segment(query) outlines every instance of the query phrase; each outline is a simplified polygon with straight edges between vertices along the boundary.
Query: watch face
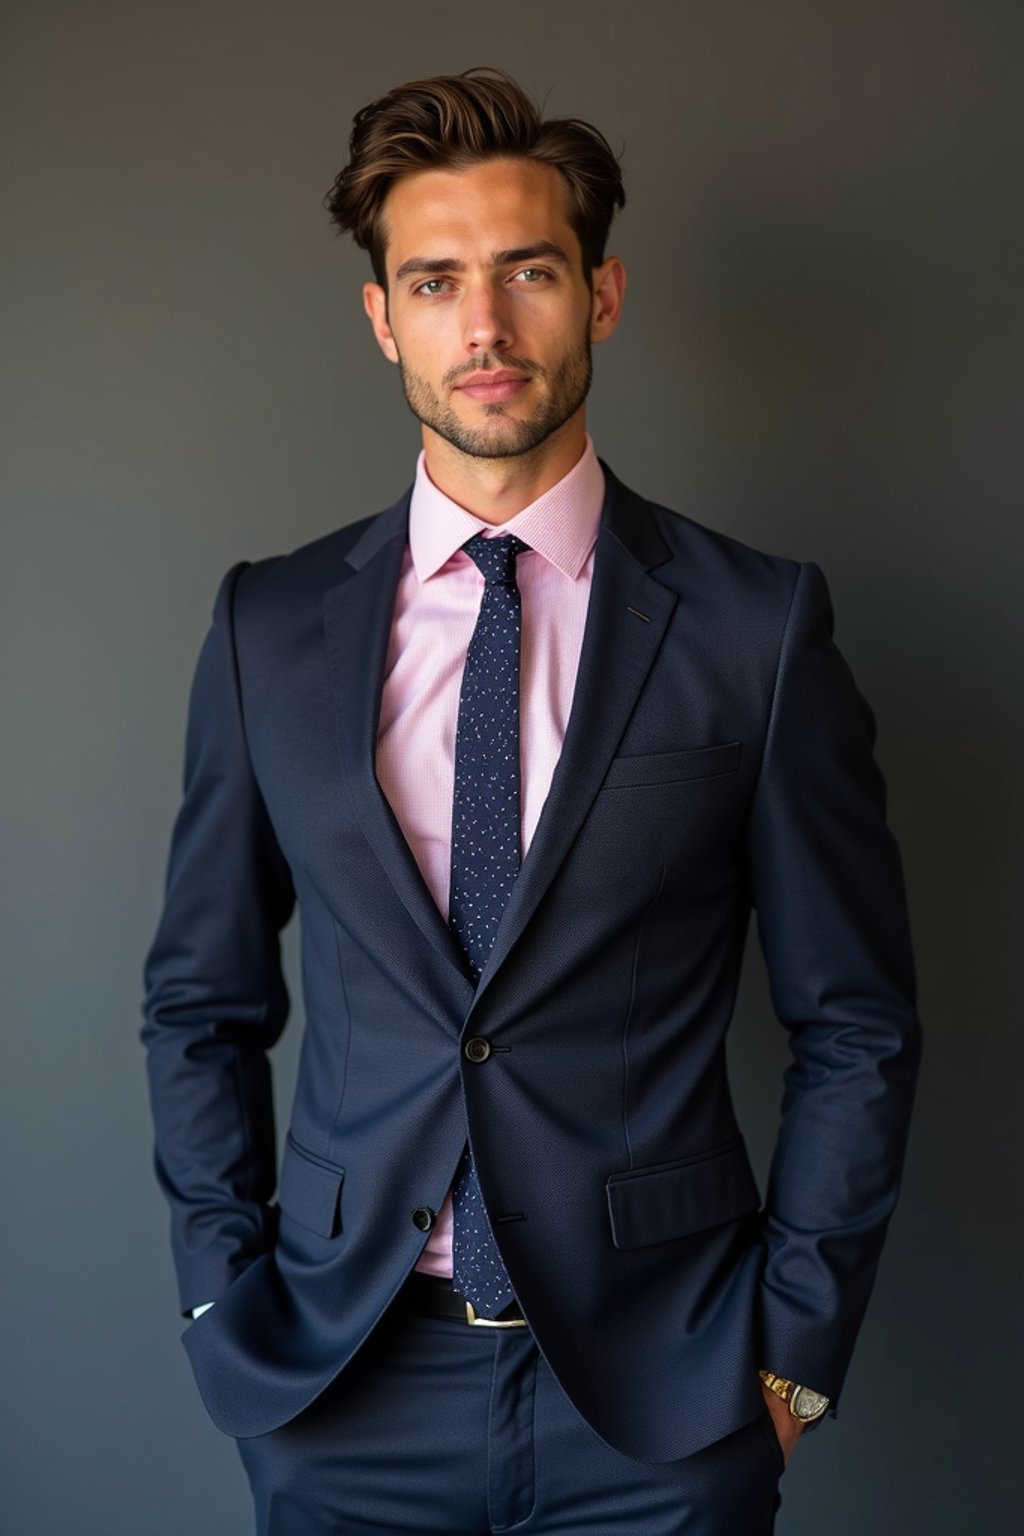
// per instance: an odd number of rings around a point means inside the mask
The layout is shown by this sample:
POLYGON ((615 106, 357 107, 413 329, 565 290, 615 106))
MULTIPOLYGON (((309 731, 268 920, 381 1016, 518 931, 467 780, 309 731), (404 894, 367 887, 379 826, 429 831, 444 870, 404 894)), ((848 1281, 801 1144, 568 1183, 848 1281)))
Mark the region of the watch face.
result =
POLYGON ((801 1386, 794 1395, 791 1405, 792 1410, 796 1417, 806 1421, 819 1417, 827 1407, 829 1398, 806 1387, 801 1386))

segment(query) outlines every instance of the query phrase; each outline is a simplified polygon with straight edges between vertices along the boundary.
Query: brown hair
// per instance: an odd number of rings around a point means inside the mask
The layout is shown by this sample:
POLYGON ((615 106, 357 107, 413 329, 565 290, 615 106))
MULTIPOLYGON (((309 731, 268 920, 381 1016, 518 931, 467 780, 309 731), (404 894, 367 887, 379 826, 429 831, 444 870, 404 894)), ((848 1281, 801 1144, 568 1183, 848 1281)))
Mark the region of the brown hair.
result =
POLYGON ((351 231, 357 245, 368 251, 376 280, 387 290, 383 205, 390 187, 400 176, 428 168, 462 168, 496 156, 516 155, 552 165, 562 173, 569 190, 568 218, 582 249, 584 277, 590 287, 592 268, 603 261, 608 232, 616 209, 626 204, 619 165, 605 137, 594 126, 573 117, 542 121, 539 109, 511 76, 499 69, 481 65, 454 76, 438 76, 401 85, 356 112, 349 141, 350 159, 323 200, 340 232, 351 231))

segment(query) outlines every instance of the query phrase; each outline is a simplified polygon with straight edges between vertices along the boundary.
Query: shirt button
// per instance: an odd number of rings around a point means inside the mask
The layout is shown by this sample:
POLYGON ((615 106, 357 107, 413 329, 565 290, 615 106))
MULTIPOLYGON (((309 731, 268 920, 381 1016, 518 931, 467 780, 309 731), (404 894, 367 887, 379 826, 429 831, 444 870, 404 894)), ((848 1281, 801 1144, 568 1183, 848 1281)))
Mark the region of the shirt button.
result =
POLYGON ((436 1220, 436 1214, 432 1208, 426 1207, 421 1207, 413 1210, 412 1217, 415 1226, 420 1230, 426 1232, 431 1230, 436 1220))
POLYGON ((491 1045, 484 1037, 473 1037, 466 1042, 464 1049, 466 1057, 474 1063, 481 1063, 487 1059, 491 1052, 491 1045))

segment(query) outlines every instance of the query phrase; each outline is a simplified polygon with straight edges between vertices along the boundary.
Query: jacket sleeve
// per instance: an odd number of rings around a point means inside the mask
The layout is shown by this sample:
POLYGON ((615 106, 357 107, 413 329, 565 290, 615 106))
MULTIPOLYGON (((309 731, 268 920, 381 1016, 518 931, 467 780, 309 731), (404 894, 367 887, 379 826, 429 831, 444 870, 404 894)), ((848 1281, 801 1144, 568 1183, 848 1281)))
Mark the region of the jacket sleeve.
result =
POLYGON ((766 1249, 759 1319, 760 1365, 830 1395, 833 1415, 871 1292, 886 1231, 898 1196, 921 1049, 914 962, 900 856, 886 821, 886 787, 873 755, 876 719, 833 640, 833 610, 825 577, 812 561, 800 566, 783 638, 762 763, 752 802, 749 848, 753 899, 774 1009, 789 1031, 792 1059, 785 1072, 779 1130, 769 1174, 762 1226, 766 1249))
POLYGON ((161 916, 144 966, 143 1039, 154 1128, 154 1171, 171 1210, 171 1238, 182 1314, 220 1295, 248 1265, 273 1245, 276 1148, 269 1047, 278 1039, 289 1014, 289 999, 281 970, 279 933, 295 907, 292 879, 252 771, 245 738, 232 618, 236 587, 249 562, 240 562, 225 573, 216 595, 211 624, 199 654, 189 698, 182 801, 173 826, 161 916))

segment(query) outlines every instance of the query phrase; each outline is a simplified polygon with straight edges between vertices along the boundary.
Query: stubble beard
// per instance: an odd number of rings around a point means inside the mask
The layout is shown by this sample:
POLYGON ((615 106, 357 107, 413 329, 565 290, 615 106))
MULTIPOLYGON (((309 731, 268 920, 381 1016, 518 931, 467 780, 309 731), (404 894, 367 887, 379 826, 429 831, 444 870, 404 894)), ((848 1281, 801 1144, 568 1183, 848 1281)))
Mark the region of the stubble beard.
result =
MULTIPOLYGON (((484 405, 483 410, 490 421, 486 427, 471 427, 459 417, 453 407, 444 405, 428 380, 406 369, 399 355, 399 367, 407 405, 418 420, 462 453, 475 458, 495 459, 516 457, 533 452, 576 413, 588 395, 592 379, 592 353, 588 327, 579 345, 562 360, 554 374, 548 396, 524 419, 516 419, 507 415, 504 401, 484 405), (504 419, 500 425, 495 426, 495 417, 504 419)), ((503 358, 496 362, 495 367, 522 367, 515 359, 503 358)), ((534 370, 523 369, 532 379, 537 376, 534 370)))

